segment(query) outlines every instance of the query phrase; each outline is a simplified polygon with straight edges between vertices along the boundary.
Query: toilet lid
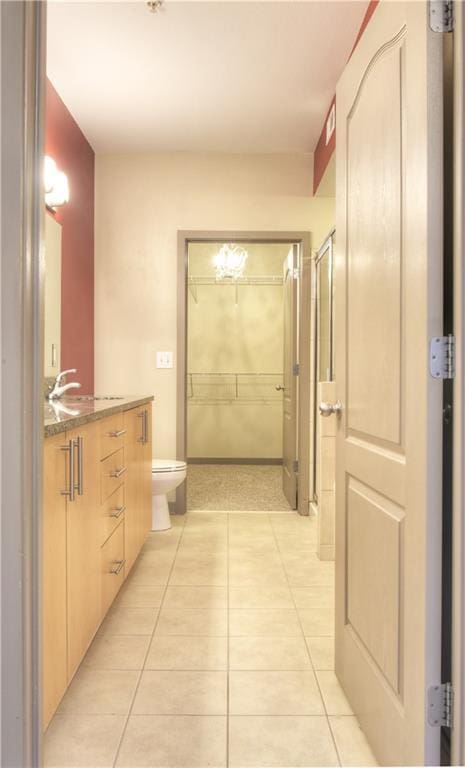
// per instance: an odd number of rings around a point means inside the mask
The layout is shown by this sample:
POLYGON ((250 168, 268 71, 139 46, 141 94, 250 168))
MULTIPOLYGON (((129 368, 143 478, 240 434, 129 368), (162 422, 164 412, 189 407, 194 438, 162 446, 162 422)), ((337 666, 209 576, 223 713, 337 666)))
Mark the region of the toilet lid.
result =
POLYGON ((185 461, 172 460, 154 459, 152 462, 152 473, 163 472, 170 472, 181 471, 186 469, 187 465, 185 461))

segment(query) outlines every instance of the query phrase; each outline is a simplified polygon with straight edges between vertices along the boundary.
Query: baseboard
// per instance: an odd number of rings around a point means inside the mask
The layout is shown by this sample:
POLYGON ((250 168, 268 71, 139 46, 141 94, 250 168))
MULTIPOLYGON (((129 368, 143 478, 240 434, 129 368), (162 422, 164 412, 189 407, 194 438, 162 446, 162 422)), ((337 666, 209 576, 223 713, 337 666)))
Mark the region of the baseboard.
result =
POLYGON ((187 464, 209 464, 232 465, 282 465, 282 458, 219 458, 198 457, 194 458, 187 458, 187 464))

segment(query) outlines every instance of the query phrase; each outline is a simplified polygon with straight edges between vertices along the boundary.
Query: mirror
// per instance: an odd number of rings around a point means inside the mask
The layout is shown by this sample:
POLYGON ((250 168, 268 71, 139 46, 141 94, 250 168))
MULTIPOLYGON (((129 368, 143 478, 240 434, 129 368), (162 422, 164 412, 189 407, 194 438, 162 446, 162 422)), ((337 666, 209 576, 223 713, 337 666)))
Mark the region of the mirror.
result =
POLYGON ((45 236, 45 275, 44 338, 44 377, 55 377, 60 370, 61 324, 61 244, 62 234, 61 225, 50 215, 46 213, 45 236))

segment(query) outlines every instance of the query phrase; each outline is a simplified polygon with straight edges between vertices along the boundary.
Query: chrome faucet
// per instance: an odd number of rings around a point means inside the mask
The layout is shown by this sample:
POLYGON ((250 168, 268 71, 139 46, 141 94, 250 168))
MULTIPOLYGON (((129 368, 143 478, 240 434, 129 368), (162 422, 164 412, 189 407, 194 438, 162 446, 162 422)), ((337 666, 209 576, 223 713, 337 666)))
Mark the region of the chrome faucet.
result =
POLYGON ((76 373, 78 369, 69 369, 59 373, 55 380, 54 387, 48 395, 48 399, 51 400, 59 399, 65 392, 71 389, 79 389, 81 386, 81 384, 76 382, 71 382, 67 384, 62 385, 60 384, 64 376, 71 373, 76 373))

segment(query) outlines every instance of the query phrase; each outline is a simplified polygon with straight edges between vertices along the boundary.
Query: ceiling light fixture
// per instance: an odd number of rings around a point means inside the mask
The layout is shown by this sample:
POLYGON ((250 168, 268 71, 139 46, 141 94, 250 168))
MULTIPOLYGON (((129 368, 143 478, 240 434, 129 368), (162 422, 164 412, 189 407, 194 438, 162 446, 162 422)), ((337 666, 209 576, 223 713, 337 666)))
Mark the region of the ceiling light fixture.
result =
POLYGON ((148 8, 151 13, 156 13, 161 9, 163 2, 163 0, 148 0, 146 4, 148 8))
POLYGON ((54 210, 58 207, 68 203, 70 198, 68 180, 66 174, 58 169, 55 161, 50 156, 45 156, 44 161, 44 179, 45 203, 47 207, 54 210))
POLYGON ((217 279, 237 279, 243 276, 246 262, 249 254, 240 245, 229 244, 225 243, 220 249, 213 259, 217 279))

